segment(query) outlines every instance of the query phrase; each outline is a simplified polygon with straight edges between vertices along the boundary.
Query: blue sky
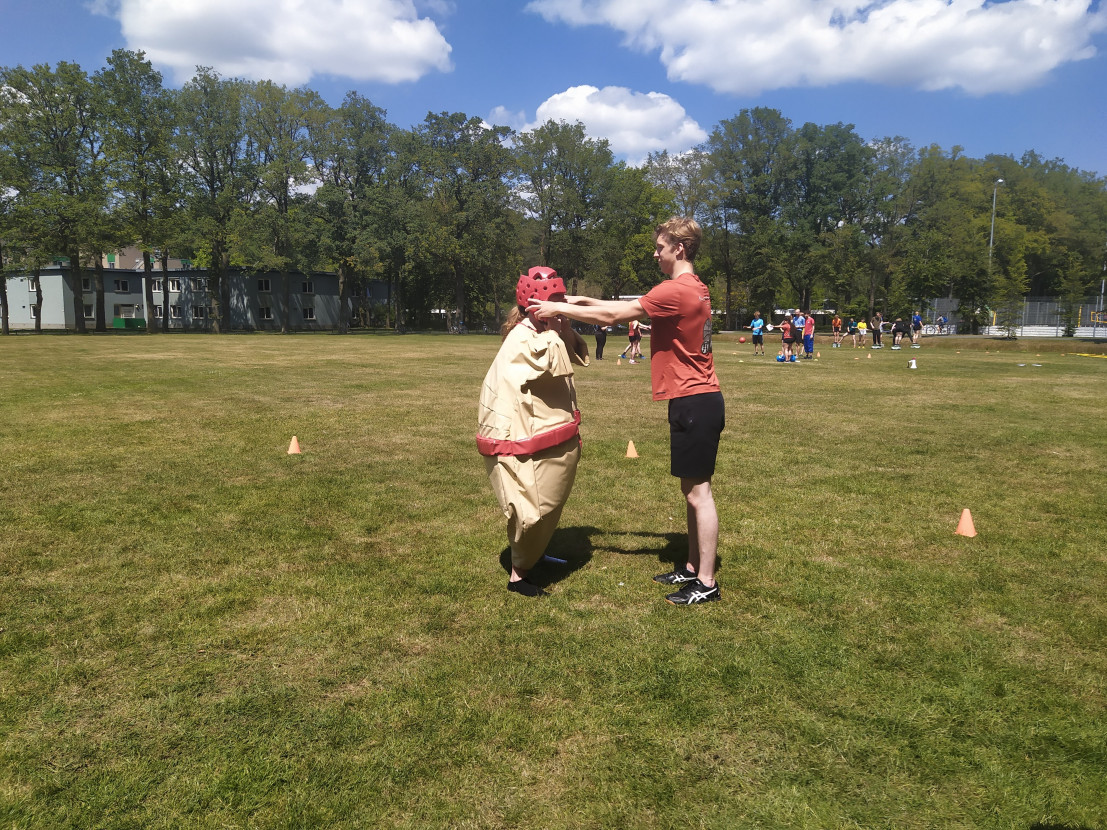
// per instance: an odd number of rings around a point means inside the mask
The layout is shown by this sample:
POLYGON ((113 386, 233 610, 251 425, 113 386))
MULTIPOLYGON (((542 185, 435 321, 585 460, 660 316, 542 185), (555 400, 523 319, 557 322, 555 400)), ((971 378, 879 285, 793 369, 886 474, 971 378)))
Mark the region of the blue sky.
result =
POLYGON ((188 80, 197 64, 212 66, 228 77, 263 78, 316 90, 334 105, 352 88, 387 110, 390 122, 410 128, 431 112, 456 111, 522 130, 548 119, 583 122, 590 136, 607 138, 618 157, 637 164, 651 151, 681 152, 703 140, 718 122, 752 106, 776 107, 798 127, 806 122, 853 124, 863 139, 903 136, 917 147, 934 144, 980 158, 992 152, 1020 157, 1026 150, 1107 177, 1107 13, 1102 0, 586 0, 27 0, 0 0, 6 36, 0 51, 0 66, 74 61, 90 72, 100 69, 113 48, 144 50, 172 87, 188 80))

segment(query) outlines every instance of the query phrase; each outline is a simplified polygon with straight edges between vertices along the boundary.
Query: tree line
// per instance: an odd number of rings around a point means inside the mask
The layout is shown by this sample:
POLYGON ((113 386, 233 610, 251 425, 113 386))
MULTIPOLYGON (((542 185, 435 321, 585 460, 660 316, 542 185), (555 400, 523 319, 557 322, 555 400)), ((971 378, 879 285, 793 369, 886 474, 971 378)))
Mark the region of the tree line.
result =
MULTIPOLYGON (((354 91, 334 108, 312 89, 227 78, 203 66, 180 90, 168 89, 143 53, 117 49, 92 76, 73 63, 0 68, 0 262, 6 275, 38 272, 63 256, 75 272, 75 320, 84 329, 82 273, 93 275, 97 329, 104 328, 102 255, 132 244, 142 249, 149 330, 168 329, 168 279, 155 298, 153 272, 178 256, 207 269, 214 329, 225 331, 230 269, 275 272, 286 295, 294 274, 324 270, 338 273, 344 331, 353 307, 362 325, 427 326, 444 309, 450 326, 495 325, 512 305, 515 276, 531 264, 550 264, 579 292, 608 297, 645 292, 661 278, 652 259, 652 228, 672 213, 697 217, 706 232, 696 271, 712 286, 730 328, 752 308, 833 306, 843 313, 904 315, 930 297, 958 297, 961 318, 974 326, 1021 303, 1025 295, 1055 295, 1074 309, 1101 275, 1107 243, 1107 180, 1034 154, 968 159, 960 149, 916 148, 903 138, 863 140, 849 124, 793 126, 777 109, 750 108, 718 124, 705 144, 681 155, 653 154, 639 167, 617 161, 606 140, 588 138, 582 125, 551 121, 522 133, 460 113, 432 113, 410 130, 388 123, 386 112, 354 91), (378 307, 364 302, 369 279, 387 283, 389 302, 378 307)), ((4 332, 7 328, 6 279, 0 279, 4 332)))

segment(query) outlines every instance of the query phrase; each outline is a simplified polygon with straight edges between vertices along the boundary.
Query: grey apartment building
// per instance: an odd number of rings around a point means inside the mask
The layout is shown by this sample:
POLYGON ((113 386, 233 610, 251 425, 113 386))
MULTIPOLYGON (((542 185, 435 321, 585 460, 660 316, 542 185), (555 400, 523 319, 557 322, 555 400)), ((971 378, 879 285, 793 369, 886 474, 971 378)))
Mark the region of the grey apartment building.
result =
MULTIPOLYGON (((280 331, 287 314, 289 329, 307 331, 331 330, 339 325, 339 287, 337 274, 322 272, 309 274, 249 273, 232 271, 227 277, 223 293, 223 331, 280 331)), ((78 330, 75 277, 67 263, 62 261, 42 269, 37 277, 25 274, 9 278, 7 288, 10 329, 14 331, 33 330, 39 317, 42 330, 78 330), (35 305, 41 287, 41 308, 35 305)), ((188 260, 170 260, 170 272, 154 271, 152 281, 154 319, 161 320, 168 287, 169 329, 185 331, 206 331, 212 328, 212 299, 208 287, 207 270, 192 268, 188 260)), ((141 253, 133 248, 105 257, 103 274, 105 318, 108 326, 116 329, 143 328, 146 317, 145 274, 142 269, 141 253)), ((81 279, 82 307, 86 329, 95 324, 96 300, 93 269, 83 269, 81 279)), ((387 302, 387 286, 374 281, 366 298, 370 302, 387 302)))

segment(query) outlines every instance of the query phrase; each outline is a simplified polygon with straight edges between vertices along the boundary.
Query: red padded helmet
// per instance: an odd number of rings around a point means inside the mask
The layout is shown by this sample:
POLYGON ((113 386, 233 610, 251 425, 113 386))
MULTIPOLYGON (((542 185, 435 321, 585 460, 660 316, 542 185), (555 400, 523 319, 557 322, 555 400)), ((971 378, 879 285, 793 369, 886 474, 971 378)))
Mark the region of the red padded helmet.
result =
POLYGON ((547 300, 553 295, 566 293, 566 288, 563 280, 559 277, 554 269, 546 266, 537 266, 530 268, 527 274, 521 275, 517 284, 516 296, 518 305, 525 308, 531 299, 547 300))

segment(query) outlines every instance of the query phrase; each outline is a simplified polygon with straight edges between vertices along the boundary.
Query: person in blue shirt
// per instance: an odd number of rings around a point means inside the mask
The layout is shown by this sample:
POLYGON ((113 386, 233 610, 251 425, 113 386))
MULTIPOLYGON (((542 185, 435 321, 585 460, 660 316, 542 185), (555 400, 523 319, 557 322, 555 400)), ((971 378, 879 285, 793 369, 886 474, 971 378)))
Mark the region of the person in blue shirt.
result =
POLYGON ((752 341, 755 355, 759 354, 763 356, 764 354, 763 334, 765 321, 762 319, 759 310, 754 315, 750 325, 743 327, 752 331, 752 341))
POLYGON ((913 348, 920 348, 921 333, 923 324, 920 312, 916 311, 912 316, 911 321, 911 339, 913 348))

